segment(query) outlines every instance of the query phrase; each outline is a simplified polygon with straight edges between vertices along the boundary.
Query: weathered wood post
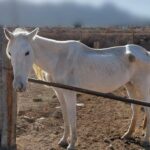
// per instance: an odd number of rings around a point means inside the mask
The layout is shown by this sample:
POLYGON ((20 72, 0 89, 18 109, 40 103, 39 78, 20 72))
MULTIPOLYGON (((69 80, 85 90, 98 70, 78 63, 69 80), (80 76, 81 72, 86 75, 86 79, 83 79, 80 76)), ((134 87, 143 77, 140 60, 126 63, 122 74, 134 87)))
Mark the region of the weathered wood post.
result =
POLYGON ((0 132, 1 136, 0 141, 0 150, 16 150, 16 125, 17 107, 16 94, 12 86, 13 77, 13 73, 10 61, 7 57, 6 54, 6 42, 3 31, 3 28, 0 28, 0 122, 0 132))
POLYGON ((100 42, 98 41, 94 41, 94 48, 100 48, 100 42))

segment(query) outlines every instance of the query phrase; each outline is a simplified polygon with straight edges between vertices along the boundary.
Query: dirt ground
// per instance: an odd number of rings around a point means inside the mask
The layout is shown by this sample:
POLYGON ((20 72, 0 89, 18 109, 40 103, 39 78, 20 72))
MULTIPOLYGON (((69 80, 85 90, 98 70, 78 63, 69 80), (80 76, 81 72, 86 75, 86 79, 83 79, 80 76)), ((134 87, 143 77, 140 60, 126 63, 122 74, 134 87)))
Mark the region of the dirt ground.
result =
MULTIPOLYGON (((143 138, 143 131, 141 126, 143 119, 143 113, 141 110, 140 115, 137 125, 137 129, 132 139, 128 140, 121 140, 121 136, 124 134, 128 127, 131 117, 131 112, 130 105, 120 102, 112 101, 98 97, 91 96, 87 95, 82 95, 78 94, 78 103, 83 103, 86 105, 83 107, 77 107, 77 126, 78 138, 76 146, 77 150, 143 150, 144 147, 141 141, 143 138)), ((64 150, 57 145, 57 144, 63 133, 63 124, 62 115, 60 109, 56 108, 59 104, 57 99, 54 93, 50 88, 43 86, 35 84, 30 83, 27 92, 25 93, 18 94, 18 103, 19 111, 17 123, 17 140, 18 150, 64 150)), ((126 92, 122 89, 119 90, 114 93, 120 95, 124 95, 126 92)))

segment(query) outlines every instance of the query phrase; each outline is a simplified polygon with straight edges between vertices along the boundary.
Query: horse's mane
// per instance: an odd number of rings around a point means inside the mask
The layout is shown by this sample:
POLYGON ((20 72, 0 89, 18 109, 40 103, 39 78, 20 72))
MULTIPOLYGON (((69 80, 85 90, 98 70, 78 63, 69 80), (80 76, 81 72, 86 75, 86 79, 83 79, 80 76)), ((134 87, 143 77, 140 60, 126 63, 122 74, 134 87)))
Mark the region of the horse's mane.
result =
POLYGON ((20 34, 25 35, 28 33, 29 33, 26 29, 22 28, 16 28, 13 32, 14 35, 20 34))

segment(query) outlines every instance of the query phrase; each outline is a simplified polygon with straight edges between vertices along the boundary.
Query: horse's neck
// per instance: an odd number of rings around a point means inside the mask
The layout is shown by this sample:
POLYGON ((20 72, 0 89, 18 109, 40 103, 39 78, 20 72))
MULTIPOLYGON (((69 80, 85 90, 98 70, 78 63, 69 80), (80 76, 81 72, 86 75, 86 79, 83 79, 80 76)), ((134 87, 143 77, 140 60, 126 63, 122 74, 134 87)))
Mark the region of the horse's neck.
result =
POLYGON ((63 51, 63 46, 59 46, 59 44, 57 44, 53 41, 45 39, 40 37, 36 37, 36 38, 32 44, 31 43, 34 53, 34 61, 35 59, 34 63, 41 67, 44 70, 49 73, 52 73, 56 67, 57 62, 60 56, 63 51))

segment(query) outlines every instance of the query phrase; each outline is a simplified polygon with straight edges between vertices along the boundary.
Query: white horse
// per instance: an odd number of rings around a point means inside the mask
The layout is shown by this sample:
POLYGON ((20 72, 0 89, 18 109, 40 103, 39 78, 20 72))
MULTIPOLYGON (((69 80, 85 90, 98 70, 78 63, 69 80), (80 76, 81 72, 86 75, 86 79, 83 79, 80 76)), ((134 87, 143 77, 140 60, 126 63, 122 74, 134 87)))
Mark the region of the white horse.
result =
MULTIPOLYGON (((45 71, 49 74, 51 81, 74 86, 98 91, 106 93, 111 92, 117 89, 122 86, 126 86, 127 89, 131 97, 136 98, 140 96, 140 98, 146 101, 149 101, 150 95, 150 53, 143 48, 136 45, 132 45, 120 46, 102 49, 98 50, 90 48, 78 41, 58 41, 50 39, 45 38, 37 35, 38 29, 33 30, 32 32, 28 32, 24 30, 18 29, 11 33, 8 29, 5 29, 5 35, 8 40, 7 51, 6 49, 7 54, 11 61, 13 68, 14 78, 13 85, 16 90, 17 91, 21 92, 26 90, 28 80, 28 76, 33 64, 34 63, 39 66, 45 71)), ((77 139, 76 128, 76 92, 57 88, 53 88, 57 95, 62 109, 64 121, 64 133, 59 143, 59 145, 63 147, 68 146, 66 150, 71 150, 75 149, 75 143, 77 139), (67 139, 69 136, 70 133, 70 141, 69 146, 67 139)), ((128 131, 124 134, 124 138, 130 137, 133 132, 135 128, 137 116, 137 110, 135 105, 132 105, 132 112, 133 110, 132 119, 128 131)), ((146 107, 147 121, 147 126, 145 139, 148 143, 150 134, 150 109, 146 107)))

